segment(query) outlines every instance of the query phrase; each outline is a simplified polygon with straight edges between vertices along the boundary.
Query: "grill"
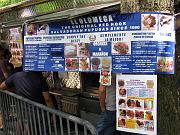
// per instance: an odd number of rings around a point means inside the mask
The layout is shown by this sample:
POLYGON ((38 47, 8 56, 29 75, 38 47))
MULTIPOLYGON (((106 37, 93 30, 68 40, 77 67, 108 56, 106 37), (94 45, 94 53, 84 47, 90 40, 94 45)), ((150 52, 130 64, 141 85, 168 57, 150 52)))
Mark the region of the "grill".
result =
POLYGON ((61 100, 62 104, 62 111, 68 113, 75 115, 79 115, 79 109, 78 100, 74 98, 71 98, 67 97, 61 100))

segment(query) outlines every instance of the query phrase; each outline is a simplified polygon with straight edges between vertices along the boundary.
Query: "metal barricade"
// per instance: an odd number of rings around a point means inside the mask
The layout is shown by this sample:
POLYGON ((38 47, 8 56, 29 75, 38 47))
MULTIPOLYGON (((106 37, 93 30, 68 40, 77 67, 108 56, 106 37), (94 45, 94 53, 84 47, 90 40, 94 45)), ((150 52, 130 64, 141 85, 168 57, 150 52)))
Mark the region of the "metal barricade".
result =
POLYGON ((87 121, 74 116, 49 108, 41 104, 32 101, 7 91, 0 91, 0 110, 2 114, 3 122, 3 129, 4 135, 98 135, 95 128, 92 124, 87 121))

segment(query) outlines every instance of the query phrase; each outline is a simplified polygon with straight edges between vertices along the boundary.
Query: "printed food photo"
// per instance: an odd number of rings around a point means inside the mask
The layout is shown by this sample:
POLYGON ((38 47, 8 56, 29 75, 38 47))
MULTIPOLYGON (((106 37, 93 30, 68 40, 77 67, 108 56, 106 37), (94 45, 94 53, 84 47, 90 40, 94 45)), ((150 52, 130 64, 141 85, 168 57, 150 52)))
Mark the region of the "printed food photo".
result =
POLYGON ((124 99, 119 99, 119 107, 122 108, 126 108, 126 100, 124 99))
POLYGON ((126 110, 121 109, 119 110, 120 116, 122 116, 126 117, 126 110))
POLYGON ((112 54, 122 55, 126 55, 130 53, 129 50, 130 52, 129 45, 129 44, 125 42, 115 42, 111 44, 113 44, 112 48, 113 46, 112 50, 112 54))
POLYGON ((144 126, 145 130, 150 131, 154 131, 154 122, 152 121, 144 121, 144 126))
POLYGON ((160 57, 159 56, 157 63, 157 70, 161 72, 163 71, 163 67, 165 62, 164 63, 164 58, 160 57))
POLYGON ((106 70, 110 70, 111 66, 112 61, 111 63, 111 57, 103 57, 102 60, 102 69, 106 70))
POLYGON ((37 26, 34 24, 28 24, 26 28, 27 35, 36 35, 37 33, 37 26))
POLYGON ((131 99, 128 99, 127 102, 127 106, 130 108, 134 108, 135 106, 135 101, 131 99))
POLYGON ((80 60, 79 64, 81 64, 79 66, 80 70, 86 71, 84 70, 89 70, 89 58, 81 58, 78 60, 80 60))
POLYGON ((89 57, 89 44, 87 43, 78 43, 78 56, 81 57, 89 57))
POLYGON ((173 66, 174 66, 173 62, 173 58, 171 57, 158 57, 157 60, 157 71, 160 72, 172 72, 173 70, 173 66))
POLYGON ((119 95, 123 97, 127 96, 126 95, 126 91, 125 87, 121 86, 120 88, 119 86, 119 95))
POLYGON ((144 119, 144 112, 142 111, 135 110, 135 117, 138 119, 144 119))
POLYGON ((93 57, 91 60, 92 71, 93 70, 99 70, 101 61, 100 58, 96 57, 93 57))
POLYGON ((144 122, 139 120, 136 120, 136 128, 139 129, 143 129, 144 127, 144 122))
POLYGON ((151 15, 143 15, 142 22, 144 30, 145 29, 150 30, 154 30, 155 28, 156 23, 157 24, 156 20, 157 22, 157 18, 153 15, 149 14, 151 15))
POLYGON ((135 117, 135 114, 133 110, 127 110, 127 116, 132 119, 135 117))
POLYGON ((144 109, 144 100, 135 100, 135 107, 139 109, 144 109))
POLYGON ((153 108, 153 103, 155 103, 151 100, 144 100, 144 109, 147 110, 152 110, 153 108))
POLYGON ((151 111, 147 111, 146 113, 145 111, 145 116, 146 120, 153 120, 153 115, 151 111))
POLYGON ((124 118, 119 118, 118 122, 118 126, 121 127, 125 127, 126 126, 126 122, 124 118))
POLYGON ((154 86, 154 80, 147 80, 146 85, 147 83, 147 88, 153 88, 154 86))
POLYGON ((76 58, 66 58, 66 70, 78 70, 78 59, 76 58))
POLYGON ((124 86, 125 84, 124 80, 118 80, 118 84, 119 88, 120 86, 124 86))
POLYGON ((77 44, 69 43, 65 43, 64 46, 64 53, 65 57, 77 57, 77 44))
POLYGON ((107 86, 111 85, 111 72, 109 71, 104 70, 100 72, 100 84, 102 85, 106 85, 107 86))

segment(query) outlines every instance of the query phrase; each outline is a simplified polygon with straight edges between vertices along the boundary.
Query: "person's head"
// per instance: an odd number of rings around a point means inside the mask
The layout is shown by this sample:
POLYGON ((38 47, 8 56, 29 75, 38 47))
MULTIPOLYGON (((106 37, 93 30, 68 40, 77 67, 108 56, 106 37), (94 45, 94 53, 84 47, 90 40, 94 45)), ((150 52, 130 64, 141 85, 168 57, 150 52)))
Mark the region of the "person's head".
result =
POLYGON ((19 72, 23 71, 23 69, 21 65, 20 67, 16 67, 14 68, 14 72, 19 72))
POLYGON ((34 75, 42 76, 43 78, 42 71, 29 71, 29 73, 36 74, 34 75))
POLYGON ((4 52, 4 58, 6 59, 10 59, 12 56, 9 50, 7 49, 5 49, 4 52))

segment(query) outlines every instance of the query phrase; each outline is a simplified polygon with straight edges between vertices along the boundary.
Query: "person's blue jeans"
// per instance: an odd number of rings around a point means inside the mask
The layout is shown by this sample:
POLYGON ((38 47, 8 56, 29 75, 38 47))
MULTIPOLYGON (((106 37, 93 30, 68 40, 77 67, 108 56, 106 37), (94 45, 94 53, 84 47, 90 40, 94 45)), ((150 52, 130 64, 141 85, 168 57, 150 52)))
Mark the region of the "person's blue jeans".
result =
POLYGON ((116 112, 114 111, 110 111, 106 110, 106 111, 101 113, 100 117, 97 123, 97 129, 96 127, 98 134, 99 135, 113 135, 114 131, 115 133, 116 127, 116 112))

